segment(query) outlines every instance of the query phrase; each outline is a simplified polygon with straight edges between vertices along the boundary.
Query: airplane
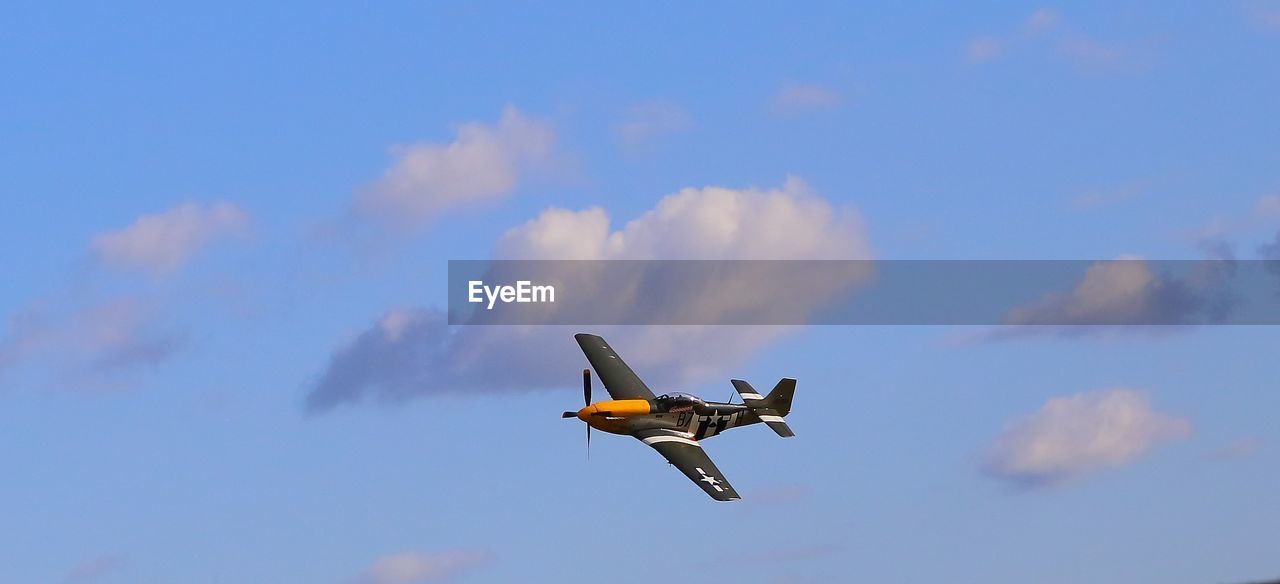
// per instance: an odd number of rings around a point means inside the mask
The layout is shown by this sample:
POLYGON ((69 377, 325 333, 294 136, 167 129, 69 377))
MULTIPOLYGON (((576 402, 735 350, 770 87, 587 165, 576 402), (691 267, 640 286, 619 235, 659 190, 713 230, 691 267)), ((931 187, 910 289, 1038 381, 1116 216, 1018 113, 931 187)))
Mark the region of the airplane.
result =
POLYGON ((592 428, 615 434, 633 436, 654 449, 716 501, 733 501, 741 498, 704 451, 699 442, 733 428, 763 422, 784 439, 795 435, 783 419, 790 413, 796 380, 788 377, 780 380, 769 394, 761 396, 747 381, 734 379, 730 382, 743 399, 743 404, 709 402, 689 394, 677 392, 656 396, 607 343, 602 337, 579 332, 575 338, 612 399, 595 403, 591 403, 591 369, 583 369, 584 407, 576 412, 565 411, 561 418, 578 418, 587 424, 587 446, 589 451, 592 428))

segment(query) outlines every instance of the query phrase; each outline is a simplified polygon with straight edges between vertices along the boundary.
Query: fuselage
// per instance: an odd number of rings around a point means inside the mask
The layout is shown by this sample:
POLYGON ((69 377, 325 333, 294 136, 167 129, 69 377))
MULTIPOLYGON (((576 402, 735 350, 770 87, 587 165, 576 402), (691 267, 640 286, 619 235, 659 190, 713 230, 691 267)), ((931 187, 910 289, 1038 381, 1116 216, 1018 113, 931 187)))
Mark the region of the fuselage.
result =
POLYGON ((640 430, 665 429, 681 432, 696 440, 714 436, 730 428, 760 422, 759 417, 748 408, 738 404, 707 402, 699 400, 677 402, 664 397, 653 400, 611 400, 598 402, 587 406, 578 411, 577 417, 596 429, 611 433, 628 435, 640 430))

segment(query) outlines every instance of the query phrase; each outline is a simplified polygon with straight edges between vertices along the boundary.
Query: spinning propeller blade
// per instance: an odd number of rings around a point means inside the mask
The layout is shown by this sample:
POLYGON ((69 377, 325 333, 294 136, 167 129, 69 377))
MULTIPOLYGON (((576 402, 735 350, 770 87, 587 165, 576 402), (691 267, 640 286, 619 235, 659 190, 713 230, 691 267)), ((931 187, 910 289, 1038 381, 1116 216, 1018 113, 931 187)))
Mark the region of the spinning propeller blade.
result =
MULTIPOLYGON (((590 369, 583 369, 583 384, 584 406, 591 406, 591 374, 590 369)), ((587 455, 589 460, 591 433, 591 425, 588 423, 586 427, 587 436, 587 455)), ((566 411, 561 414, 563 419, 573 418, 578 416, 578 412, 566 411)), ((599 412, 603 415, 611 415, 611 412, 599 412)))
MULTIPOLYGON (((589 406, 591 402, 591 380, 590 369, 584 368, 583 375, 584 405, 589 406)), ((587 424, 586 428, 587 450, 587 455, 588 461, 590 454, 591 430, 591 425, 587 424)))

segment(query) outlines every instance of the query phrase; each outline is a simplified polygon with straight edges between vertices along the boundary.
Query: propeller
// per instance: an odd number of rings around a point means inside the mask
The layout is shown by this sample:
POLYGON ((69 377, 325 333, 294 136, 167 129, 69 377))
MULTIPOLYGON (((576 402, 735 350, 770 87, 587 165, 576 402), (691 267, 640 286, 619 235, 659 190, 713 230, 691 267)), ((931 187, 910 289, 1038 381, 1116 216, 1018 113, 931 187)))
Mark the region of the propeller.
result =
MULTIPOLYGON (((584 407, 591 404, 591 377, 589 368, 583 368, 583 379, 584 407)), ((586 426, 586 435, 587 455, 588 461, 590 456, 591 426, 588 422, 586 426)))
MULTIPOLYGON (((590 369, 583 369, 583 385, 584 407, 591 405, 591 380, 590 369)), ((586 431, 588 459, 589 457, 591 434, 591 425, 587 423, 586 431)), ((562 413, 562 418, 572 418, 577 417, 577 412, 566 411, 562 413)), ((606 415, 609 413, 601 412, 606 415)))

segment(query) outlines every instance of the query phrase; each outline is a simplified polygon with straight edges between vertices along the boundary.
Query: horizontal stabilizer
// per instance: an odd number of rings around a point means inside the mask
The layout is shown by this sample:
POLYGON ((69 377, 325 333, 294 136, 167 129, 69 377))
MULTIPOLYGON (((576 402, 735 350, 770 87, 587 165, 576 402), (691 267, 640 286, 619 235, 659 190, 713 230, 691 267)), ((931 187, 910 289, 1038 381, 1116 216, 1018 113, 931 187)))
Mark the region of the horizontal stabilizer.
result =
POLYGON ((785 422, 784 417, 790 412, 796 384, 796 380, 792 378, 782 378, 767 396, 761 396, 747 381, 736 379, 731 380, 732 385, 742 397, 745 405, 762 421, 782 437, 793 437, 794 433, 785 422))
POLYGON ((772 410, 762 410, 756 413, 759 418, 780 436, 784 438, 793 437, 795 434, 789 427, 782 416, 778 415, 776 411, 772 410))
POLYGON ((759 401, 765 398, 760 394, 745 380, 733 379, 731 383, 735 389, 742 397, 745 403, 749 405, 754 401, 759 401))

